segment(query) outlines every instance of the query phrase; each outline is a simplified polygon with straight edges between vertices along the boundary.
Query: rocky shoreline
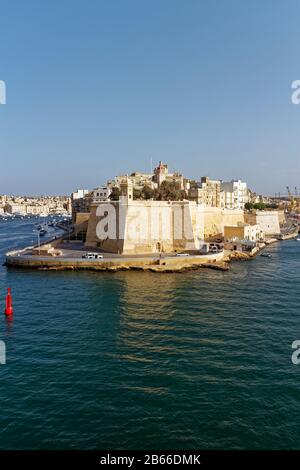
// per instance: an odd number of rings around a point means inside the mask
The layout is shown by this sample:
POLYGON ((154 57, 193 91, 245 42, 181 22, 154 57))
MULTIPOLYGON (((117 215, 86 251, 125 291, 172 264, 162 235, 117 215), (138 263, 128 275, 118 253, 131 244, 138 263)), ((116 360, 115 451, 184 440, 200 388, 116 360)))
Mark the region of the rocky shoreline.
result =
POLYGON ((104 259, 97 262, 88 262, 81 259, 71 260, 53 257, 44 258, 35 255, 25 254, 24 256, 24 251, 16 252, 12 252, 6 256, 5 266, 21 269, 32 269, 40 271, 82 271, 105 272, 115 273, 121 271, 138 271, 158 273, 181 273, 203 269, 209 269, 221 271, 228 271, 230 268, 230 263, 236 261, 248 261, 256 257, 267 245, 280 241, 276 239, 272 239, 265 243, 263 243, 251 252, 233 251, 225 251, 210 258, 207 256, 201 257, 192 255, 188 258, 167 257, 155 260, 137 259, 131 259, 127 258, 111 261, 104 259))
POLYGON ((129 266, 122 264, 118 264, 110 266, 106 266, 96 265, 92 266, 64 265, 55 265, 47 266, 43 265, 21 264, 12 264, 6 261, 4 265, 8 267, 12 267, 20 269, 43 271, 81 271, 104 272, 108 272, 112 273, 122 271, 138 271, 158 273, 181 273, 189 271, 193 271, 205 268, 206 269, 211 269, 221 271, 229 271, 229 261, 224 261, 201 263, 190 263, 167 265, 155 264, 135 265, 129 266))

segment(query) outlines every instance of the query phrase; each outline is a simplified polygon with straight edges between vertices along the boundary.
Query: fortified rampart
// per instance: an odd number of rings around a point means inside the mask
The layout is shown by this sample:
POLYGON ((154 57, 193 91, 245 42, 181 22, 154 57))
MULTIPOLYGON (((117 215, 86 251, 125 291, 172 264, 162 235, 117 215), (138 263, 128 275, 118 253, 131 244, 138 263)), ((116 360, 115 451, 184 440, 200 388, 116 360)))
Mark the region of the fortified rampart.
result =
POLYGON ((280 234, 280 224, 285 222, 285 217, 283 211, 252 211, 245 214, 245 222, 252 225, 257 224, 265 234, 271 236, 280 234))
POLYGON ((223 209, 216 207, 204 207, 204 237, 207 238, 218 235, 224 235, 224 226, 237 225, 244 222, 244 211, 239 209, 223 209))
POLYGON ((242 223, 247 223, 253 225, 258 225, 261 231, 270 236, 280 234, 280 224, 284 219, 284 213, 280 211, 254 211, 245 213, 240 209, 225 209, 200 205, 193 201, 152 201, 130 200, 126 197, 122 197, 120 201, 92 204, 87 228, 86 247, 95 248, 100 248, 108 252, 123 254, 171 253, 175 251, 198 250, 204 240, 217 235, 223 236, 225 226, 236 226, 242 223))
POLYGON ((196 250, 200 248, 204 235, 204 213, 203 208, 192 201, 181 201, 177 202, 167 201, 129 201, 125 199, 120 201, 92 205, 88 226, 86 241, 86 247, 99 247, 109 252, 127 254, 157 253, 161 252, 165 253, 184 250, 196 250))

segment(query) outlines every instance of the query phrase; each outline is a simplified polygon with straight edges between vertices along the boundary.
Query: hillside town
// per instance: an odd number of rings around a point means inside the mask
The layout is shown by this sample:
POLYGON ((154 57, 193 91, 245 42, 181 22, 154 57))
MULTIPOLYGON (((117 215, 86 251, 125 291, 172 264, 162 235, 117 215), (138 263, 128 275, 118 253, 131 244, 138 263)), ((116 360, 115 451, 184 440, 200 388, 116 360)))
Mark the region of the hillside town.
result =
POLYGON ((6 213, 28 214, 72 212, 72 218, 66 229, 67 234, 47 241, 41 245, 7 254, 6 265, 28 266, 46 269, 86 269, 103 270, 138 269, 160 271, 173 271, 203 266, 226 270, 231 259, 249 259, 263 251, 260 256, 269 256, 264 250, 269 244, 292 238, 298 238, 299 222, 299 199, 290 194, 286 197, 268 197, 258 196, 248 188, 247 183, 241 180, 222 181, 203 176, 198 179, 188 179, 178 172, 170 172, 167 164, 160 162, 151 173, 133 173, 119 176, 92 190, 80 189, 72 193, 70 198, 58 197, 37 199, 27 198, 0 199, 6 213))
POLYGON ((80 212, 88 212, 91 203, 104 202, 110 200, 117 200, 119 196, 122 182, 126 179, 130 181, 133 187, 133 199, 150 200, 185 200, 194 201, 198 204, 204 204, 211 207, 218 207, 232 209, 243 209, 246 203, 251 201, 260 202, 260 198, 251 192, 247 187, 247 183, 240 180, 225 181, 213 180, 206 176, 196 179, 190 179, 177 172, 169 172, 168 165, 160 161, 158 165, 152 173, 143 173, 135 172, 128 175, 117 176, 113 179, 108 181, 105 185, 95 188, 91 191, 82 189, 76 191, 71 194, 73 214, 80 212))
POLYGON ((275 192, 275 196, 259 195, 248 187, 246 182, 236 179, 225 181, 212 179, 207 176, 203 176, 198 179, 184 177, 180 172, 169 172, 168 165, 160 161, 157 167, 150 173, 134 172, 130 174, 116 176, 114 179, 109 180, 104 184, 91 190, 85 189, 78 189, 71 194, 72 208, 74 219, 77 213, 84 212, 89 212, 91 203, 99 203, 112 200, 118 200, 121 193, 121 185, 124 180, 129 180, 133 188, 133 200, 189 200, 210 207, 218 207, 224 209, 274 209, 279 208, 286 211, 299 204, 298 191, 296 187, 294 196, 288 186, 285 196, 275 192))
POLYGON ((71 198, 64 196, 54 196, 28 197, 0 195, 0 216, 4 217, 29 216, 37 215, 41 216, 56 215, 69 215, 71 212, 71 198))

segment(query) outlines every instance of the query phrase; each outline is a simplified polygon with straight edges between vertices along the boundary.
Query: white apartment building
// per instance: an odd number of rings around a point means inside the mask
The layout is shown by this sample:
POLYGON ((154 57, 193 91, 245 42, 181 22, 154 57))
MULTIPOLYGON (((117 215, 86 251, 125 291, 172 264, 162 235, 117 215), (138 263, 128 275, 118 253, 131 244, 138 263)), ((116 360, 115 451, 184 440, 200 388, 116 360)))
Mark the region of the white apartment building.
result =
POLYGON ((255 224, 256 225, 252 225, 245 223, 241 223, 235 226, 224 226, 224 240, 228 242, 237 241, 246 241, 257 242, 262 240, 265 238, 265 234, 259 225, 255 224))
POLYGON ((96 188, 95 188, 92 193, 92 200, 97 203, 100 202, 104 202, 109 200, 109 197, 112 191, 111 190, 111 189, 105 186, 102 187, 96 188))
POLYGON ((89 193, 89 190, 83 189, 78 189, 78 190, 72 193, 71 195, 71 199, 74 200, 83 198, 85 195, 89 193))
POLYGON ((249 201, 248 189, 247 188, 247 183, 240 180, 233 180, 229 182, 221 182, 220 203, 221 208, 233 209, 244 209, 245 204, 249 201))

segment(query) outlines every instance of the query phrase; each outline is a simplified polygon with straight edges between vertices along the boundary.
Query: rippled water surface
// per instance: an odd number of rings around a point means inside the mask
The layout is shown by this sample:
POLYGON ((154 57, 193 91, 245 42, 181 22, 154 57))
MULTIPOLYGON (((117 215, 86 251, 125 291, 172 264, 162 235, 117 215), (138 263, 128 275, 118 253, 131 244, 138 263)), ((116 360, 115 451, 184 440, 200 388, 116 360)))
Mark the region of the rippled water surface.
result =
MULTIPOLYGON (((127 449, 300 448, 300 367, 291 363, 291 343, 300 337, 300 242, 290 241, 271 246, 272 259, 258 257, 253 261, 233 264, 230 272, 204 270, 185 274, 164 274, 129 272, 111 273, 41 272, 0 269, 0 299, 3 312, 6 286, 13 289, 15 313, 13 323, 7 323, 4 315, 0 316, 0 338, 7 343, 7 364, 0 367, 0 448, 19 449, 106 449, 127 449)), ((23 220, 0 221, 0 245, 1 257, 11 247, 27 245, 34 238, 31 223, 23 220)))

